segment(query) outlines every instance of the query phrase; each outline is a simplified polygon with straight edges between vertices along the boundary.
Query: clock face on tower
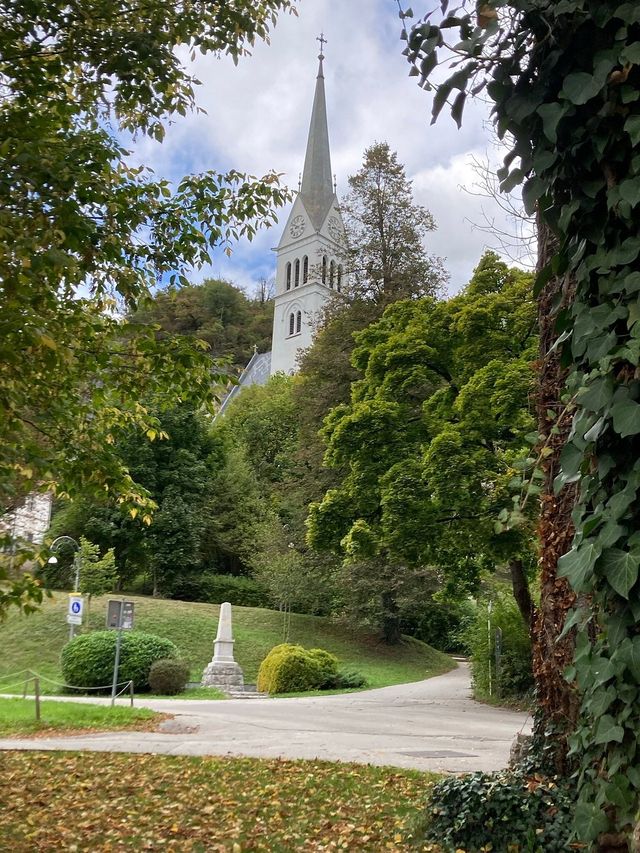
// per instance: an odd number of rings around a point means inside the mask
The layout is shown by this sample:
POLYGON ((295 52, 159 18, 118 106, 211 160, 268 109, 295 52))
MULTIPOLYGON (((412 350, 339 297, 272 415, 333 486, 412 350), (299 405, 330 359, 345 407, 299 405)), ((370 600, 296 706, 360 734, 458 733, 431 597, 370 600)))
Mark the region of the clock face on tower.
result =
POLYGON ((331 236, 335 241, 340 241, 342 237, 342 229, 340 225, 339 220, 333 216, 328 219, 328 229, 331 236))
POLYGON ((306 225, 305 218, 301 215, 297 215, 291 222, 289 230, 292 237, 295 238, 300 237, 303 233, 305 229, 306 225))

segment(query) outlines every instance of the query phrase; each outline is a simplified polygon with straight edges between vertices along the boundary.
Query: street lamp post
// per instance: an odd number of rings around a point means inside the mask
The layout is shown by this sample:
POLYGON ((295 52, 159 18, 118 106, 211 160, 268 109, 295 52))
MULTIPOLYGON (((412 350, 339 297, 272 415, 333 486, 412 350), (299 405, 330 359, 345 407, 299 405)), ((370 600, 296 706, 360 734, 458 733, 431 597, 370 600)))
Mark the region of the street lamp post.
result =
MULTIPOLYGON (((79 588, 80 572, 80 546, 78 542, 70 536, 63 535, 56 538, 52 543, 50 547, 50 551, 56 551, 63 543, 70 543, 74 548, 73 566, 74 572, 74 592, 78 592, 79 588)), ((72 622, 69 627, 69 640, 73 640, 75 633, 75 626, 72 622)), ((56 556, 52 555, 48 560, 49 564, 55 565, 58 561, 56 556)))

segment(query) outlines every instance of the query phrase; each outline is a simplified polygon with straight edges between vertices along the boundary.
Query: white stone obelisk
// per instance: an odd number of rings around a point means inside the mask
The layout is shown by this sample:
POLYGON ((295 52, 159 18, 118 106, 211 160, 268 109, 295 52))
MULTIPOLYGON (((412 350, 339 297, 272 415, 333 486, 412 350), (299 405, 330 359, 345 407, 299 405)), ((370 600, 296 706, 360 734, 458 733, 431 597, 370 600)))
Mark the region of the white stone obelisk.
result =
POLYGON ((232 629, 232 616, 231 605, 228 601, 221 605, 220 610, 217 634, 214 643, 214 653, 213 658, 204 671, 202 678, 202 686, 208 686, 217 687, 223 690, 244 690, 244 681, 242 669, 235 661, 233 652, 234 644, 232 629))

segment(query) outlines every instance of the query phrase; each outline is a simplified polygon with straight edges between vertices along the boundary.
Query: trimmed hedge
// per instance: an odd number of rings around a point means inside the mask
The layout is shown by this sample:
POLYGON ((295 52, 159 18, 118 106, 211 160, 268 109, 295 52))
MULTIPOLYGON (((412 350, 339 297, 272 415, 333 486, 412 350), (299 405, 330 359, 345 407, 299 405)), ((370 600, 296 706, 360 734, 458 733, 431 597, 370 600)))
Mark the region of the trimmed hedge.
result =
POLYGON ((338 658, 322 649, 305 649, 300 645, 282 644, 273 648, 262 662, 258 673, 257 688, 260 692, 275 693, 299 692, 310 690, 328 688, 335 685, 339 676, 338 667, 338 658))
MULTIPOLYGON (((61 655, 62 674, 66 683, 74 687, 83 688, 105 687, 105 693, 110 687, 113 676, 117 631, 96 631, 91 633, 77 636, 64 646, 61 655)), ((122 683, 132 679, 136 692, 149 690, 149 674, 152 664, 157 660, 178 657, 178 650, 172 641, 158 636, 136 631, 123 632, 121 647, 118 681, 122 683)))
POLYGON ((187 577, 176 583, 172 589, 171 597, 175 599, 221 604, 227 601, 234 606, 268 608, 272 607, 267 591, 255 580, 249 577, 220 574, 206 573, 198 576, 187 577))
POLYGON ((177 659, 169 658, 157 660, 151 666, 148 679, 150 687, 153 692, 165 695, 174 695, 183 692, 189 679, 190 669, 186 662, 177 659))

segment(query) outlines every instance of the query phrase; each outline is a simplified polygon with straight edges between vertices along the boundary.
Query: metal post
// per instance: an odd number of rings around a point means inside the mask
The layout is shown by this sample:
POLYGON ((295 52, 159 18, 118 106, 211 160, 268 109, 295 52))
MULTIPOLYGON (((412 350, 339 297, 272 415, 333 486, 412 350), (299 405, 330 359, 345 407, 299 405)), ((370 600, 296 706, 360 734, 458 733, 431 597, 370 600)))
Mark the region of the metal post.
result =
POLYGON ((130 680, 129 682, 130 702, 130 706, 133 707, 134 705, 134 685, 133 680, 130 680))
POLYGON ((491 600, 488 605, 488 617, 487 621, 488 637, 488 666, 489 688, 489 694, 490 698, 493 694, 492 685, 492 675, 491 652, 491 619, 492 607, 493 603, 491 600))
MULTIPOLYGON (((74 572, 74 592, 78 593, 79 587, 80 563, 79 555, 79 551, 77 549, 74 554, 73 564, 74 572)), ((70 623, 69 630, 69 641, 73 640, 75 633, 75 625, 70 623)))
POLYGON ((122 635, 122 630, 120 627, 117 632, 115 658, 113 678, 111 698, 111 706, 114 707, 117 689, 119 664, 120 658, 120 651, 122 635))
POLYGON ((36 720, 39 721, 41 720, 40 695, 40 680, 38 677, 34 677, 34 688, 35 708, 35 712, 36 720))

